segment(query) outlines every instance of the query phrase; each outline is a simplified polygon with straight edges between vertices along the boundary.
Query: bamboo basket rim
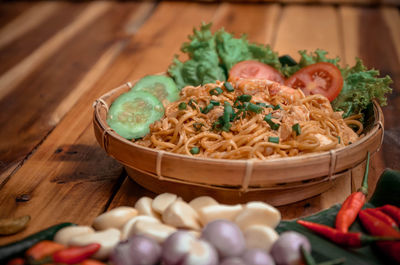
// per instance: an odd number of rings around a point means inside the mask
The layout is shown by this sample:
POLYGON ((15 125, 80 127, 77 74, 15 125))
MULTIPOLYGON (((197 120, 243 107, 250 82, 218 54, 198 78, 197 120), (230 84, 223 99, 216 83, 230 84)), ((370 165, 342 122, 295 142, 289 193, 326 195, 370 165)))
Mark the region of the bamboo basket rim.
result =
POLYGON ((239 189, 244 192, 255 190, 274 190, 290 188, 310 185, 306 183, 296 184, 294 181, 286 183, 292 185, 282 186, 269 186, 251 187, 251 179, 254 166, 282 165, 302 161, 306 159, 320 159, 324 158, 329 160, 329 171, 327 175, 307 179, 304 181, 310 181, 311 185, 317 183, 321 183, 325 181, 331 181, 364 162, 365 158, 342 170, 336 170, 336 158, 342 154, 357 148, 382 131, 380 142, 376 149, 371 151, 371 155, 379 150, 382 144, 384 135, 383 113, 376 101, 373 105, 374 113, 374 122, 370 129, 366 132, 364 137, 351 145, 323 152, 306 154, 294 157, 276 158, 266 160, 244 159, 231 160, 227 159, 219 159, 191 156, 183 154, 178 154, 146 147, 137 144, 118 135, 113 129, 109 127, 105 119, 101 117, 102 110, 107 114, 110 106, 105 102, 117 93, 121 93, 133 87, 134 82, 127 82, 125 84, 113 89, 94 101, 93 105, 94 109, 94 123, 100 127, 102 140, 98 139, 100 145, 108 154, 116 159, 124 165, 146 174, 150 177, 157 178, 158 180, 189 184, 197 186, 230 189, 239 189), (244 167, 244 172, 241 185, 237 188, 226 185, 220 185, 216 183, 205 183, 185 180, 175 176, 162 176, 161 160, 168 159, 182 159, 189 163, 199 162, 199 163, 236 165, 244 167), (124 144, 128 148, 135 148, 144 152, 148 152, 156 156, 156 162, 154 168, 150 172, 139 167, 128 163, 122 160, 117 156, 110 154, 108 147, 109 137, 124 144))

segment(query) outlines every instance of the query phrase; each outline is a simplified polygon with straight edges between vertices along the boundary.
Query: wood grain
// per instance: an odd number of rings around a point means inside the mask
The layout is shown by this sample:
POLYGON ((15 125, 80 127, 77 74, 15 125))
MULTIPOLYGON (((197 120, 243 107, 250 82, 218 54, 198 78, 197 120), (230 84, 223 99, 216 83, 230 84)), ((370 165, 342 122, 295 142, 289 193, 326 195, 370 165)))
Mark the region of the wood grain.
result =
MULTIPOLYGON (((42 63, 31 71, 34 71, 29 75, 6 96, 0 101, 3 107, 7 108, 9 112, 0 114, 0 121, 4 126, 0 133, 0 137, 9 140, 0 142, 0 159, 2 163, 0 171, 4 171, 10 166, 22 161, 46 136, 86 90, 102 73, 105 69, 115 58, 131 35, 119 30, 126 20, 130 19, 130 15, 140 4, 130 3, 113 7, 103 6, 95 6, 96 16, 84 27, 80 26, 80 30, 76 29, 74 37, 80 41, 64 39, 58 48, 57 55, 46 58, 38 57, 42 63), (100 18, 99 15, 107 10, 103 8, 108 8, 108 12, 100 18), (60 70, 54 73, 54 69, 60 70)), ((85 11, 94 11, 90 8, 85 11)), ((41 46, 40 50, 45 48, 41 46)))

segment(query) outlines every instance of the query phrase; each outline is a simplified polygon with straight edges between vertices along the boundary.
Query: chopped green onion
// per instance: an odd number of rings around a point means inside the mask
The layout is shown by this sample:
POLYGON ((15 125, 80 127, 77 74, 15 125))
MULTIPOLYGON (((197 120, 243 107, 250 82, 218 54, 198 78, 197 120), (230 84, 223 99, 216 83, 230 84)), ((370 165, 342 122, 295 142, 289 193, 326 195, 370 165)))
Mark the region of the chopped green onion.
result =
POLYGON ((272 108, 274 109, 272 110, 275 110, 282 109, 280 105, 278 104, 272 108))
POLYGON ((257 102, 256 105, 263 107, 267 107, 268 105, 266 103, 262 102, 257 102))
POLYGON ((227 91, 229 92, 233 92, 234 90, 233 85, 232 87, 231 83, 227 82, 224 82, 224 86, 227 91))
POLYGON ((211 104, 208 104, 205 108, 200 111, 205 114, 206 114, 214 108, 214 105, 210 103, 211 104))
POLYGON ((292 128, 293 131, 296 132, 296 135, 300 135, 301 133, 301 128, 299 124, 300 123, 297 123, 293 125, 292 128))
POLYGON ((279 144, 279 137, 269 137, 268 140, 270 142, 279 144))
POLYGON ((190 99, 188 103, 188 105, 192 107, 194 109, 196 109, 195 103, 197 106, 197 101, 193 99, 190 99))
POLYGON ((198 154, 200 151, 199 147, 195 146, 196 147, 192 147, 190 150, 190 153, 193 154, 198 154))
POLYGON ((225 101, 224 104, 223 122, 224 122, 222 129, 222 130, 227 131, 229 131, 231 126, 230 120, 233 115, 234 114, 233 109, 229 102, 225 101))
POLYGON ((196 131, 199 131, 200 130, 203 125, 204 127, 204 124, 202 123, 193 123, 193 126, 196 131))
POLYGON ((266 115, 265 114, 264 121, 266 121, 268 123, 272 130, 278 130, 280 126, 280 124, 276 123, 275 124, 272 120, 272 114, 270 113, 266 115))
POLYGON ((215 106, 220 106, 220 102, 219 101, 211 100, 210 99, 210 103, 214 105, 215 106))
POLYGON ((210 95, 219 95, 224 92, 223 91, 220 87, 219 87, 217 87, 215 88, 211 90, 210 90, 209 94, 210 92, 210 95))
POLYGON ((339 136, 337 136, 338 140, 338 144, 342 143, 341 142, 341 137, 339 136))
POLYGON ((187 108, 187 104, 185 102, 181 102, 178 106, 179 110, 185 110, 187 108))
POLYGON ((256 113, 261 113, 263 109, 262 108, 261 106, 251 103, 249 103, 246 108, 249 111, 256 113))
POLYGON ((238 95, 237 99, 242 102, 248 102, 250 101, 252 97, 251 95, 244 94, 239 96, 238 95))

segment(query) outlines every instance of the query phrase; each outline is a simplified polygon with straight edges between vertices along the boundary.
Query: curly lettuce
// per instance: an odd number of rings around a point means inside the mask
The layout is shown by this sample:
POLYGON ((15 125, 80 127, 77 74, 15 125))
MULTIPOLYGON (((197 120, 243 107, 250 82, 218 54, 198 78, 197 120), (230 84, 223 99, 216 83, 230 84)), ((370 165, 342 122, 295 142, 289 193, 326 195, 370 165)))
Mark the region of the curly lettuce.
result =
POLYGON ((193 28, 193 35, 188 36, 190 41, 182 44, 181 51, 189 56, 189 60, 182 62, 176 57, 170 66, 168 72, 175 81, 178 87, 182 88, 187 85, 200 85, 218 80, 223 81, 227 80, 227 74, 233 65, 241 61, 248 60, 257 60, 270 65, 280 70, 282 67, 277 53, 273 52, 270 47, 251 43, 247 39, 245 35, 241 36, 240 38, 236 38, 231 34, 222 29, 213 34, 210 29, 212 24, 204 24, 203 22, 199 29, 193 28))

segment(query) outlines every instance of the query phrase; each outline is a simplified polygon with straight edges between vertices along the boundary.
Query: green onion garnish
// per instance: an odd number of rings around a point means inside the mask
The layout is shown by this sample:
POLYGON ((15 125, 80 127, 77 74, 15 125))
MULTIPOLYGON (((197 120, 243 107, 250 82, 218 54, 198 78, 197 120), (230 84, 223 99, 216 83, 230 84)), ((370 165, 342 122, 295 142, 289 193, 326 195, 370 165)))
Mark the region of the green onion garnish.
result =
POLYGON ((277 110, 282 108, 281 107, 278 103, 277 105, 273 107, 273 110, 277 110))
POLYGON ((217 87, 215 88, 211 90, 210 90, 209 94, 210 92, 210 95, 219 95, 224 92, 223 91, 220 87, 219 87, 217 87))
POLYGON ((187 104, 185 102, 181 102, 178 106, 179 110, 185 110, 187 108, 187 104))
POLYGON ((229 131, 231 126, 230 120, 233 115, 234 114, 233 109, 229 102, 225 101, 224 104, 223 122, 224 123, 222 129, 222 130, 227 131, 229 131))
POLYGON ((246 108, 249 111, 256 113, 261 113, 263 109, 262 108, 261 106, 251 103, 249 103, 246 108))
POLYGON ((242 102, 248 102, 250 101, 252 97, 251 95, 244 94, 239 96, 238 95, 237 99, 242 102))
POLYGON ((293 131, 296 132, 296 135, 300 135, 301 133, 301 128, 299 124, 300 123, 297 123, 293 125, 292 128, 293 131))
POLYGON ((214 105, 210 103, 211 104, 208 104, 205 108, 200 111, 205 114, 206 114, 211 110, 213 109, 214 105))
POLYGON ((190 99, 188 103, 188 105, 192 107, 194 109, 196 109, 195 103, 197 106, 197 101, 193 99, 190 99))
POLYGON ((263 107, 267 107, 267 104, 262 102, 257 102, 256 105, 263 107))
POLYGON ((339 136, 337 136, 338 140, 338 144, 342 143, 341 142, 341 137, 339 136))
POLYGON ((198 154, 200 151, 199 147, 195 146, 196 147, 192 147, 190 150, 190 153, 193 154, 198 154))
POLYGON ((272 114, 270 113, 266 115, 265 114, 264 121, 266 121, 268 123, 272 130, 278 130, 280 126, 280 124, 276 123, 275 124, 272 120, 272 114))
POLYGON ((204 124, 202 123, 193 123, 193 126, 196 131, 199 131, 200 130, 203 125, 204 127, 204 124))
POLYGON ((268 140, 270 142, 279 144, 279 137, 269 137, 268 140))
POLYGON ((229 92, 233 92, 234 90, 233 85, 232 87, 231 83, 227 82, 224 82, 224 86, 227 91, 229 92))
POLYGON ((219 101, 211 100, 210 99, 210 103, 214 105, 215 106, 220 106, 220 102, 219 101))

